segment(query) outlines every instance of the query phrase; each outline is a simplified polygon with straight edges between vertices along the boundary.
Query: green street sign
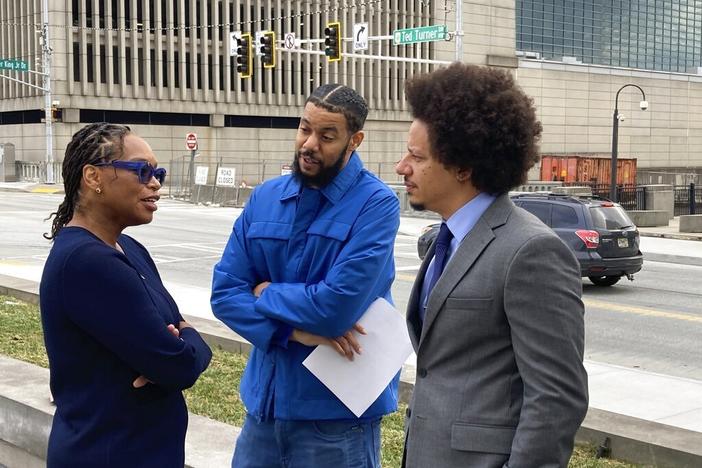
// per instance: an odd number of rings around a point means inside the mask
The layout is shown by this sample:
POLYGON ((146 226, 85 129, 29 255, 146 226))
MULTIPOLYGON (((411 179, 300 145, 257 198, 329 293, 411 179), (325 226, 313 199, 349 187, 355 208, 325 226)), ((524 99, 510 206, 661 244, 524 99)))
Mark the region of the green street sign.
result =
POLYGON ((418 43, 444 40, 447 36, 447 27, 444 25, 435 25, 431 26, 394 30, 393 34, 393 41, 394 45, 401 45, 418 43))
POLYGON ((20 71, 28 71, 29 69, 27 62, 19 60, 11 59, 0 59, 0 69, 6 69, 20 71))

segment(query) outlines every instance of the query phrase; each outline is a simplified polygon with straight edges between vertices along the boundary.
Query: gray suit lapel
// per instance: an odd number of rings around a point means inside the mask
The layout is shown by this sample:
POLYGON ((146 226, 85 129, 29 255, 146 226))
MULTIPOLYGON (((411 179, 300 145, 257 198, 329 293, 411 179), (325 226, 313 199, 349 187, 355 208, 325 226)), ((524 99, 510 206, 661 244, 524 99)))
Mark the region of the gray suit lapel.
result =
MULTIPOLYGON (((470 269, 485 249, 495 237, 494 229, 504 224, 514 206, 506 194, 498 197, 481 217, 470 232, 459 245, 457 250, 450 260, 429 296, 424 324, 419 342, 420 347, 425 337, 439 314, 445 301, 449 294, 470 269)), ((421 282, 417 281, 414 289, 417 289, 417 283, 419 283, 419 293, 421 293, 421 282)), ((426 266, 423 262, 422 268, 426 271, 426 266)), ((431 250, 433 258, 433 245, 431 250)))

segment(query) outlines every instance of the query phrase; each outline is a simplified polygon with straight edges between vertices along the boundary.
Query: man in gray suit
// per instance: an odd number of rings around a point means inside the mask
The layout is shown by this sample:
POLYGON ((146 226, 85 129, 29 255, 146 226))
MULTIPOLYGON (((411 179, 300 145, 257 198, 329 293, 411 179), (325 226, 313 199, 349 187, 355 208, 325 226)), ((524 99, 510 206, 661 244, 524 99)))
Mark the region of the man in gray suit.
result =
POLYGON ((587 376, 583 366, 584 329, 581 278, 577 261, 568 247, 544 223, 511 202, 507 191, 524 182, 528 170, 538 159, 537 142, 542 132, 531 100, 517 87, 508 72, 456 63, 407 82, 406 92, 414 119, 409 132, 407 153, 396 166, 397 173, 403 176, 410 202, 414 208, 433 210, 444 219, 436 241, 429 249, 415 282, 408 305, 407 324, 417 357, 417 379, 408 415, 404 466, 409 468, 448 467, 566 467, 572 451, 575 433, 587 411, 587 376))

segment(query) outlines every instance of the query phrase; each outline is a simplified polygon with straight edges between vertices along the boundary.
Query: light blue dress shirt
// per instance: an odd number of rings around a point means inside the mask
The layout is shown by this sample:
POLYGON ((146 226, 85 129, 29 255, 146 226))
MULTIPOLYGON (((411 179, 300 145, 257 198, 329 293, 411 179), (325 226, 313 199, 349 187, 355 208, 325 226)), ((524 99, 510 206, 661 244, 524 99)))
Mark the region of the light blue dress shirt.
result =
MULTIPOLYGON (((480 193, 456 211, 449 219, 444 221, 447 225, 453 236, 447 253, 448 257, 445 268, 446 269, 459 245, 472 229, 483 214, 497 197, 484 193, 480 193)), ((431 278, 434 268, 434 257, 427 269, 422 287, 421 296, 421 301, 422 307, 426 307, 430 291, 428 291, 428 278, 431 278)))

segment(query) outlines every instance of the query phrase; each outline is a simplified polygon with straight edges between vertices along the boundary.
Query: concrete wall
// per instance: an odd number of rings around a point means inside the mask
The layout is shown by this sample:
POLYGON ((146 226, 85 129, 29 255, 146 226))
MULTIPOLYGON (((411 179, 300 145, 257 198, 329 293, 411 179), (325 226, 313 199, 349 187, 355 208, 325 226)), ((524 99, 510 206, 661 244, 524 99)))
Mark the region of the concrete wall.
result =
MULTIPOLYGON (((148 125, 129 125, 133 130, 150 144, 159 162, 173 174, 180 168, 171 168, 171 161, 176 163, 189 158, 190 153, 185 146, 185 135, 190 131, 198 134, 199 156, 196 160, 197 164, 214 164, 221 158, 225 163, 236 164, 244 171, 239 174, 249 186, 259 182, 260 176, 265 169, 266 178, 280 174, 280 165, 292 163, 296 130, 290 129, 240 128, 226 127, 195 127, 148 125)), ((366 137, 358 150, 367 168, 387 181, 401 181, 394 171, 395 163, 404 155, 409 121, 388 122, 367 121, 365 131, 366 137)), ((15 156, 17 160, 30 161, 45 161, 44 124, 0 125, 0 142, 12 142, 15 146, 15 156)), ((55 159, 61 161, 71 135, 86 124, 78 123, 72 124, 62 123, 54 126, 55 159)), ((214 177, 214 167, 209 174, 214 177)))
POLYGON ((629 69, 587 65, 567 64, 521 59, 517 75, 519 83, 527 93, 533 97, 544 128, 541 148, 543 153, 569 153, 592 152, 610 154, 612 141, 612 119, 617 91, 624 85, 630 83, 639 85, 644 91, 649 102, 649 109, 643 112, 638 106, 642 96, 636 88, 629 87, 620 92, 618 111, 626 117, 619 125, 618 156, 624 158, 637 158, 637 167, 694 167, 702 164, 702 76, 673 73, 651 72, 629 69))
POLYGON ((660 184, 656 184, 654 185, 646 185, 645 201, 647 210, 655 210, 666 211, 668 219, 672 219, 674 216, 674 194, 672 185, 660 184))

